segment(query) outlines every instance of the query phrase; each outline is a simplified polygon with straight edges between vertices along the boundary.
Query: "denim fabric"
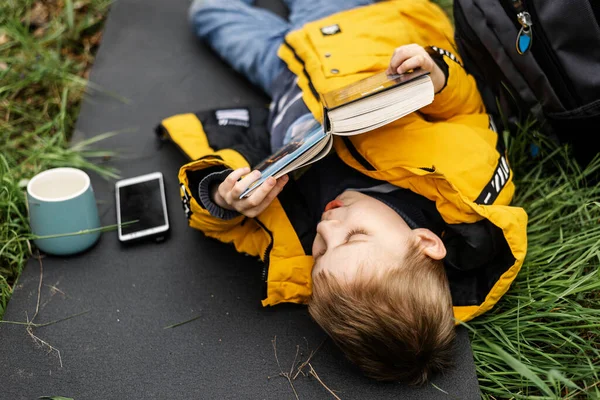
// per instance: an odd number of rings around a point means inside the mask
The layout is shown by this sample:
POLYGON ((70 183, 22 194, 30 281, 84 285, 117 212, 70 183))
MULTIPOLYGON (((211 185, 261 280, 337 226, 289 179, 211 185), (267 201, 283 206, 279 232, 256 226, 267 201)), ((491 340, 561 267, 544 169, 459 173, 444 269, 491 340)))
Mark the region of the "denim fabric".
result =
POLYGON ((265 9, 252 6, 254 0, 195 0, 189 10, 189 19, 196 35, 207 43, 218 54, 238 72, 246 76, 249 81, 261 88, 269 96, 273 95, 271 88, 272 82, 286 66, 277 56, 277 52, 287 32, 299 28, 306 23, 345 10, 374 3, 374 0, 283 0, 289 10, 288 21, 265 9))
POLYGON ((328 16, 339 12, 374 3, 376 0, 283 0, 289 10, 288 20, 292 30, 300 28, 305 24, 309 22, 324 18, 328 16))

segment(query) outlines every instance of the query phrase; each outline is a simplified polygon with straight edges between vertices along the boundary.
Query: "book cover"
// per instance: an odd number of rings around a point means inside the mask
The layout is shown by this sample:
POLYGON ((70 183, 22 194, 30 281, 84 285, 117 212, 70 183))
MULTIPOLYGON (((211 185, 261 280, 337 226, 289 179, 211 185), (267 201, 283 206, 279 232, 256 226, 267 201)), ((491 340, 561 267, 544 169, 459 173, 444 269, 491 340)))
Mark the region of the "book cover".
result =
POLYGON ((311 151, 328 136, 321 125, 317 123, 307 130, 299 130, 297 134, 293 136, 291 141, 257 165, 254 169, 261 172, 261 177, 253 183, 241 194, 240 198, 246 197, 252 191, 263 183, 270 176, 277 178, 284 175, 291 170, 296 169, 300 167, 309 161, 316 161, 315 156, 319 151, 311 151))
POLYGON ((325 93, 322 98, 324 112, 322 125, 313 121, 310 126, 299 125, 292 133, 292 140, 253 168, 261 172, 261 177, 253 183, 241 194, 240 198, 246 197, 270 177, 278 178, 292 171, 317 161, 326 155, 331 149, 334 135, 341 135, 345 136, 359 134, 375 129, 418 109, 433 100, 433 87, 427 71, 417 69, 408 73, 389 75, 384 71, 375 74, 339 89, 325 93), (336 122, 332 120, 333 114, 338 114, 336 122), (399 87, 406 85, 406 90, 402 91, 399 87), (389 91, 396 88, 401 92, 389 91), (338 128, 334 129, 334 123, 338 128))
POLYGON ((388 75, 385 71, 380 72, 358 81, 354 83, 326 93, 321 98, 326 109, 333 110, 339 107, 376 94, 405 84, 414 80, 419 77, 430 73, 419 68, 407 73, 401 74, 388 75))

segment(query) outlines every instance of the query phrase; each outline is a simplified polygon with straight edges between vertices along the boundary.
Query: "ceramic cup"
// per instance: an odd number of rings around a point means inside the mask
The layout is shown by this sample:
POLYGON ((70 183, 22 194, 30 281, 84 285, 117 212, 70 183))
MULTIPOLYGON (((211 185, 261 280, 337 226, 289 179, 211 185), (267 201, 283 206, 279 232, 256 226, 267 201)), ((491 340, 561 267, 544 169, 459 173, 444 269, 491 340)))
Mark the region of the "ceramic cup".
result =
MULTIPOLYGON (((40 173, 33 177, 27 185, 27 198, 30 224, 32 233, 39 236, 68 234, 101 227, 95 197, 89 176, 84 171, 74 168, 53 168, 40 173)), ((101 232, 97 232, 34 240, 35 245, 43 252, 55 255, 69 255, 81 252, 89 248, 99 239, 101 232)))

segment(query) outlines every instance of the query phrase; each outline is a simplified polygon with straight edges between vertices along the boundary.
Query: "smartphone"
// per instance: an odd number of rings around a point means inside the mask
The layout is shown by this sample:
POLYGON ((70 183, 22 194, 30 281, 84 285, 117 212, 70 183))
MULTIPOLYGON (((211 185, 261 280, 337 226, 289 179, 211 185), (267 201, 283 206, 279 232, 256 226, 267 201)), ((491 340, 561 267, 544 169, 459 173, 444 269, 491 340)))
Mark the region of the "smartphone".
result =
POLYGON ((118 237, 121 242, 130 242, 145 239, 163 240, 170 230, 165 191, 164 181, 162 172, 153 172, 147 174, 120 180, 115 183, 117 221, 118 227, 118 237))

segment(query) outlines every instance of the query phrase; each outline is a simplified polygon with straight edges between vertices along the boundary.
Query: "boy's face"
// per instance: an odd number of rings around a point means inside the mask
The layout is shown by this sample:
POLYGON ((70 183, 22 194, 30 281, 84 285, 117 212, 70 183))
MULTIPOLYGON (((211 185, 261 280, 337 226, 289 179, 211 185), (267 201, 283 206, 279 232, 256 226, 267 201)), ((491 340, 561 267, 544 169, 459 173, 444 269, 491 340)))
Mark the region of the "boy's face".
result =
POLYGON ((361 273, 369 273, 368 265, 390 265, 390 260, 396 260, 398 264, 405 257, 408 241, 414 239, 415 232, 406 223, 394 210, 378 200, 362 193, 354 191, 345 191, 334 200, 328 204, 320 222, 317 226, 317 231, 312 250, 315 262, 312 272, 313 276, 320 271, 327 271, 335 276, 349 281, 353 280, 362 264, 361 273))

